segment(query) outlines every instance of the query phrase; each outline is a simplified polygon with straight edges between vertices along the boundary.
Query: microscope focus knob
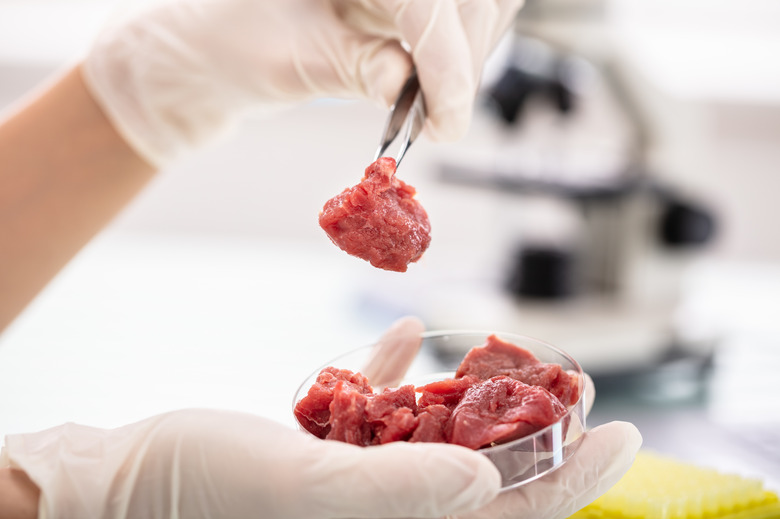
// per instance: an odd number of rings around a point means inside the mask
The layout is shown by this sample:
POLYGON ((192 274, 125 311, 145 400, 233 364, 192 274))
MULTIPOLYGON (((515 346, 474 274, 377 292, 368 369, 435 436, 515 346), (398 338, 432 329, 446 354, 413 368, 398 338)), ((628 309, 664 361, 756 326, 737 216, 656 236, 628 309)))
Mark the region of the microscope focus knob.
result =
POLYGON ((661 212, 659 224, 659 236, 662 244, 671 247, 682 247, 703 245, 711 241, 715 233, 715 216, 708 210, 689 202, 677 200, 667 200, 661 212))

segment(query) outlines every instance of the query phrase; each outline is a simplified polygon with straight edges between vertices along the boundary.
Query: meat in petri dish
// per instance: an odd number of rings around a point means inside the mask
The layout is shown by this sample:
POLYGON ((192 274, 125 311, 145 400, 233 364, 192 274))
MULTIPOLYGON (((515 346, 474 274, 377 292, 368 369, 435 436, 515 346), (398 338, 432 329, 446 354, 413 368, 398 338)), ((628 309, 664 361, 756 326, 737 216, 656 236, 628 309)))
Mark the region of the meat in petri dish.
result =
POLYGON ((530 385, 543 387, 552 393, 565 405, 573 405, 579 398, 579 378, 567 372, 559 364, 545 363, 541 362, 530 352, 511 343, 501 339, 495 335, 490 335, 484 345, 471 349, 464 358, 455 374, 455 378, 468 377, 474 377, 480 379, 485 379, 499 375, 504 375, 530 385))
POLYGON ((566 414, 567 408, 547 390, 539 386, 529 385, 506 376, 496 376, 472 385, 465 393, 463 398, 454 409, 447 425, 448 429, 447 434, 448 442, 476 449, 488 445, 504 443, 529 435, 561 419, 566 414))
POLYGON ((415 197, 417 190, 396 177, 396 164, 393 158, 381 157, 366 168, 364 176, 360 183, 344 191, 326 202, 319 216, 319 224, 333 242, 348 254, 364 259, 377 268, 405 273, 409 264, 419 260, 430 244, 430 223, 426 211, 415 197))
MULTIPOLYGON (((361 394, 372 394, 373 390, 363 375, 347 370, 328 367, 320 372, 315 383, 311 388, 307 396, 305 405, 296 405, 294 413, 299 423, 307 430, 316 436, 324 438, 331 431, 331 416, 330 405, 334 398, 334 392, 338 383, 342 381, 350 388, 361 394)), ((343 386, 338 389, 343 390, 343 386)))
POLYGON ((508 442, 531 434, 561 420, 567 414, 567 406, 575 404, 581 395, 578 378, 561 369, 560 365, 541 363, 531 352, 491 335, 483 345, 472 348, 463 359, 454 378, 437 381, 418 387, 407 385, 375 392, 361 374, 329 367, 324 369, 306 395, 296 404, 295 414, 302 427, 316 436, 366 446, 398 441, 452 443, 475 449, 508 442))

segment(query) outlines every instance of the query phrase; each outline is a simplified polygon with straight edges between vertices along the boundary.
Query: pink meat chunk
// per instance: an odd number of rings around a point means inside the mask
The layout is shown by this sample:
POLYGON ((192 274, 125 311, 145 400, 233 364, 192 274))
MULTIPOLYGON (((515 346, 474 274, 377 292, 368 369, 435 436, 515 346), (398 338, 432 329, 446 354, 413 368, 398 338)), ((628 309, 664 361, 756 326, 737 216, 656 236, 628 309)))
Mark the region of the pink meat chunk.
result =
POLYGON ((399 408, 405 407, 413 410, 416 414, 417 406, 414 386, 410 385, 406 385, 396 388, 385 388, 381 393, 373 395, 368 410, 368 414, 367 418, 371 421, 381 422, 386 420, 387 416, 399 408))
POLYGON ((383 444, 396 441, 408 441, 418 426, 418 418, 411 408, 401 407, 394 410, 381 425, 375 424, 373 431, 373 444, 383 444))
POLYGON ((479 379, 469 376, 465 376, 461 378, 449 379, 438 381, 421 386, 416 389, 420 396, 418 404, 421 407, 426 407, 438 404, 446 406, 451 410, 459 403, 465 393, 474 383, 478 382, 479 379))
POLYGON ((318 437, 325 438, 331 427, 330 420, 331 416, 330 405, 333 400, 335 387, 340 380, 362 394, 369 394, 373 391, 366 378, 361 374, 347 370, 328 367, 322 370, 306 396, 297 403, 294 410, 295 416, 304 429, 318 437))
POLYGON ((453 411, 446 432, 449 442, 475 449, 509 441, 531 434, 559 420, 565 415, 567 410, 554 395, 542 387, 529 385, 505 376, 497 376, 476 384, 467 390, 462 400, 453 411))
POLYGON ((305 397, 295 405, 294 414, 303 428, 320 438, 337 440, 362 446, 393 441, 403 441, 409 439, 417 426, 417 406, 414 386, 410 385, 393 388, 386 388, 382 393, 376 393, 363 375, 347 370, 328 367, 322 370, 305 397))
POLYGON ((330 429, 325 438, 363 446, 371 445, 372 435, 371 427, 366 418, 366 407, 368 400, 367 396, 347 386, 342 379, 335 384, 333 391, 333 399, 329 407, 330 413, 330 429))
POLYGON ((405 272, 409 264, 420 259, 430 243, 430 223, 426 212, 415 196, 417 190, 395 177, 396 168, 395 159, 383 156, 366 168, 364 177, 360 183, 344 191, 326 203, 319 217, 319 224, 335 244, 347 253, 366 260, 376 267, 387 270, 405 272))
POLYGON ((499 375, 507 376, 530 385, 543 387, 552 393, 566 406, 576 403, 580 395, 580 391, 578 378, 568 373, 559 364, 542 363, 530 352, 491 334, 484 345, 471 349, 464 358, 456 372, 456 378, 465 377, 472 377, 483 380, 499 375))
POLYGON ((444 443, 448 441, 445 435, 445 429, 452 413, 450 408, 444 405, 438 404, 434 404, 420 409, 418 416, 418 424, 409 441, 414 442, 431 442, 444 443))
POLYGON ((406 385, 398 388, 387 388, 382 392, 369 399, 366 408, 366 419, 372 425, 373 443, 383 444, 394 441, 405 441, 410 437, 417 426, 417 407, 414 386, 406 385))

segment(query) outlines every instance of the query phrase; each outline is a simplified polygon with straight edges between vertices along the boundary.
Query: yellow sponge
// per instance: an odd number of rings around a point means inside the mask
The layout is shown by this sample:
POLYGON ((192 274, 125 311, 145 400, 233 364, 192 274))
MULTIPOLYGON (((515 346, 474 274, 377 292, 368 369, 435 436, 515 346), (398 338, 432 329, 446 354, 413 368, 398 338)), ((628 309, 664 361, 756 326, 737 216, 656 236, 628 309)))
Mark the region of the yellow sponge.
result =
POLYGON ((760 481, 722 473, 683 463, 643 451, 639 453, 631 468, 615 486, 597 500, 575 514, 569 519, 780 519, 780 503, 777 494, 765 489, 760 481))

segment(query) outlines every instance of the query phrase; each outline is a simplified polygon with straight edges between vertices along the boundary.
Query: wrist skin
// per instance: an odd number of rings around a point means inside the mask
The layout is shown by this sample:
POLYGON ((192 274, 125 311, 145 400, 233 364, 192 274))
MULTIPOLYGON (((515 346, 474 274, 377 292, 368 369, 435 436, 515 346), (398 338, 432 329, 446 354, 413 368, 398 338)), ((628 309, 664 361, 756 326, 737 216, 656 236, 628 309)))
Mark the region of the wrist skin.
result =
POLYGON ((40 492, 38 488, 27 476, 23 471, 10 468, 0 468, 0 517, 7 519, 35 519, 38 515, 38 504, 40 492))
POLYGON ((0 221, 0 310, 0 332, 4 329, 79 250, 113 218, 154 176, 155 169, 134 152, 108 120, 90 93, 83 79, 80 66, 74 66, 0 115, 0 221))

